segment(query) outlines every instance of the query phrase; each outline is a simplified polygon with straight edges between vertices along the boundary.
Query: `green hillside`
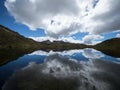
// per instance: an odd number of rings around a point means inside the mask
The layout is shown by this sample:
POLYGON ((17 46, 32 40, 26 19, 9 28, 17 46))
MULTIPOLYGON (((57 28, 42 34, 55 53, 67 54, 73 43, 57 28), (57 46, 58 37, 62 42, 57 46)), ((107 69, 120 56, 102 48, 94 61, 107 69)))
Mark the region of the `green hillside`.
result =
POLYGON ((46 41, 40 42, 39 45, 41 50, 43 50, 47 51, 45 50, 50 51, 50 50, 57 51, 61 51, 75 49, 83 49, 89 47, 87 45, 81 44, 72 43, 60 41, 55 41, 51 42, 48 40, 46 41))
POLYGON ((8 28, 5 27, 0 25, 0 49, 4 49, 4 50, 8 49, 6 50, 10 49, 25 50, 34 49, 49 50, 61 50, 76 49, 82 49, 86 47, 86 45, 82 44, 77 44, 66 42, 61 41, 57 41, 51 42, 47 40, 48 41, 38 42, 37 42, 31 39, 25 37, 19 34, 18 33, 8 29, 8 28))
POLYGON ((115 38, 111 39, 104 41, 103 42, 96 45, 93 47, 96 49, 103 52, 103 53, 113 56, 120 57, 120 38, 115 38))
POLYGON ((37 42, 33 41, 35 40, 29 39, 19 34, 18 33, 8 29, 9 28, 4 27, 0 25, 0 49, 9 50, 7 49, 12 49, 23 50, 34 49, 38 47, 37 42))
POLYGON ((25 37, 5 27, 0 25, 0 51, 12 51, 10 50, 17 51, 26 53, 31 52, 36 50, 40 50, 51 51, 49 50, 60 51, 74 49, 92 48, 96 49, 103 52, 103 53, 114 56, 120 57, 120 38, 116 38, 110 39, 98 44, 93 46, 82 44, 68 43, 70 42, 56 41, 50 42, 49 40, 41 42, 37 42, 31 39, 25 37))

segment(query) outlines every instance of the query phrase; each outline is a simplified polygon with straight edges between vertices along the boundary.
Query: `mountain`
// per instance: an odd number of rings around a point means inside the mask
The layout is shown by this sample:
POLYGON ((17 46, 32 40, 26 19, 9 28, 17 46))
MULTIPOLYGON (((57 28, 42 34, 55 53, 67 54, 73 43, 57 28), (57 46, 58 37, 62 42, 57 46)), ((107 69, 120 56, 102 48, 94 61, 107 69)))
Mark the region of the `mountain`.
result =
POLYGON ((48 41, 38 42, 37 42, 29 38, 27 38, 14 31, 11 30, 1 25, 0 26, 0 66, 5 64, 6 63, 10 62, 8 61, 16 60, 17 58, 22 56, 28 53, 30 53, 36 50, 46 50, 44 51, 56 50, 56 51, 72 49, 83 48, 86 46, 84 45, 74 44, 61 41, 57 41, 51 42, 47 40, 48 41))
POLYGON ((120 38, 114 38, 107 40, 100 43, 92 47, 94 48, 100 51, 101 51, 106 54, 117 57, 120 57, 120 38))
POLYGON ((19 34, 18 33, 11 30, 5 27, 0 25, 0 49, 2 49, 6 50, 10 49, 13 50, 11 49, 21 50, 25 50, 34 49, 38 48, 38 46, 37 42, 31 39, 25 37, 19 34))
POLYGON ((1 25, 0 26, 0 51, 1 49, 6 50, 18 50, 23 51, 36 50, 40 49, 41 50, 47 50, 45 51, 49 50, 47 51, 52 50, 58 50, 56 51, 60 50, 58 51, 62 50, 77 49, 82 49, 87 47, 87 45, 82 44, 68 43, 70 42, 56 41, 50 42, 49 40, 41 42, 37 42, 29 38, 27 38, 14 31, 11 30, 1 25))
POLYGON ((74 49, 81 49, 89 47, 88 45, 82 44, 71 43, 62 41, 55 41, 51 42, 48 40, 38 43, 41 45, 39 45, 41 50, 50 51, 51 50, 56 51, 60 51, 74 49))
POLYGON ((38 49, 39 47, 39 46, 38 42, 35 41, 31 39, 25 37, 19 34, 18 33, 11 30, 1 25, 0 26, 0 66, 3 65, 8 62, 12 60, 15 60, 19 57, 23 56, 25 54, 30 53, 38 49))
POLYGON ((103 52, 103 53, 114 56, 119 56, 120 58, 120 38, 115 38, 104 41, 103 42, 93 46, 82 44, 68 43, 70 42, 56 41, 50 42, 49 40, 41 42, 37 42, 29 38, 27 38, 23 36, 18 33, 11 30, 5 27, 0 25, 0 53, 1 55, 1 51, 3 55, 3 50, 9 52, 7 51, 12 51, 10 50, 17 52, 15 51, 27 53, 37 50, 40 50, 51 51, 49 50, 60 51, 74 49, 92 48, 96 49, 103 52))
POLYGON ((90 46, 91 45, 79 44, 72 43, 60 41, 55 41, 51 42, 48 40, 41 42, 37 42, 29 38, 27 38, 23 36, 18 33, 11 30, 5 27, 0 25, 0 65, 3 65, 8 62, 12 60, 16 60, 17 58, 22 56, 28 53, 30 53, 36 50, 40 50, 49 51, 51 50, 56 51, 60 51, 74 49, 92 48, 96 49, 106 54, 116 57, 120 57, 120 38, 115 38, 104 41, 103 42, 96 45, 90 46))

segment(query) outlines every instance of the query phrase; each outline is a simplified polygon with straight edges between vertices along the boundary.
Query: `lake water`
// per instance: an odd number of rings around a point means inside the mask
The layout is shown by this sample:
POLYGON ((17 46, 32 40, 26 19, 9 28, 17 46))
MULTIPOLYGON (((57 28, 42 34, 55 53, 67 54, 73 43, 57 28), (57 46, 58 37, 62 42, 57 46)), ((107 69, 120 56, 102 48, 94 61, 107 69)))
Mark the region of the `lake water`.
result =
POLYGON ((21 57, 16 60, 7 63, 1 66, 0 67, 0 87, 4 90, 120 90, 120 58, 117 58, 103 54, 102 52, 92 49, 84 49, 80 50, 72 50, 60 52, 56 52, 52 51, 47 52, 39 50, 21 57))

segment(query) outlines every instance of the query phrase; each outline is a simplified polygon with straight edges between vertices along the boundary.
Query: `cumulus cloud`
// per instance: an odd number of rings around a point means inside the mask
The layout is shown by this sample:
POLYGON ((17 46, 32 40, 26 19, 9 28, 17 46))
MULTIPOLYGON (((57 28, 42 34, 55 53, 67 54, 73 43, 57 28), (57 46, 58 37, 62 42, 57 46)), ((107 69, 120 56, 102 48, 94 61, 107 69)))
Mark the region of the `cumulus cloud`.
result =
POLYGON ((73 50, 69 50, 61 52, 55 51, 51 51, 47 52, 40 50, 30 53, 32 54, 27 54, 31 56, 32 55, 43 55, 48 56, 56 54, 58 54, 62 56, 69 56, 69 57, 74 55, 74 56, 78 54, 82 54, 85 58, 90 59, 101 59, 101 58, 106 56, 104 55, 99 51, 89 48, 85 49, 81 50, 82 49, 78 50, 78 49, 73 50))
POLYGON ((57 40, 55 38, 49 37, 45 36, 47 37, 28 37, 36 41, 40 42, 48 40, 51 41, 51 42, 57 40))
POLYGON ((64 56, 71 56, 75 54, 76 53, 82 53, 84 51, 82 50, 74 49, 76 50, 67 50, 62 52, 58 51, 52 51, 52 50, 48 52, 47 52, 40 50, 33 52, 30 54, 27 55, 43 55, 48 56, 52 55, 57 54, 64 56))
POLYGON ((32 29, 33 30, 34 30, 38 28, 43 28, 45 30, 46 34, 52 37, 56 38, 62 35, 69 35, 80 31, 83 26, 81 24, 81 19, 84 15, 87 4, 90 4, 89 7, 87 7, 89 11, 89 9, 93 0, 88 1, 86 0, 67 0, 33 0, 6 0, 5 5, 7 9, 15 19, 16 21, 26 25, 32 29))
POLYGON ((78 43, 91 44, 96 44, 101 42, 101 41, 104 37, 100 35, 88 34, 89 35, 85 35, 82 39, 82 40, 77 39, 79 40, 77 40, 73 39, 75 38, 70 36, 68 37, 61 37, 56 39, 51 37, 28 37, 31 38, 36 41, 40 42, 48 40, 52 42, 55 41, 62 41, 72 43, 78 43))
POLYGON ((76 40, 72 37, 61 37, 56 39, 51 37, 28 37, 31 38, 36 41, 40 42, 48 40, 52 42, 55 41, 62 41, 72 43, 84 43, 82 41, 78 40, 76 40))
POLYGON ((83 43, 90 44, 95 44, 100 42, 104 37, 100 35, 86 35, 86 36, 82 38, 83 43))
POLYGON ((87 48, 89 49, 84 49, 82 55, 87 58, 90 59, 100 59, 105 56, 102 54, 100 54, 102 53, 98 51, 93 49, 87 48))
POLYGON ((46 34, 52 37, 57 37, 61 35, 69 34, 75 32, 76 32, 76 27, 79 28, 81 27, 78 22, 79 22, 79 19, 75 16, 78 16, 80 12, 79 9, 78 0, 6 0, 5 5, 7 9, 15 19, 16 21, 24 24, 31 28, 33 30, 37 28, 43 28, 45 30, 46 34))
POLYGON ((119 20, 120 16, 120 12, 119 11, 120 7, 119 2, 120 4, 120 0, 115 0, 117 1, 111 0, 99 0, 99 1, 94 9, 93 9, 88 13, 88 17, 86 18, 85 19, 85 23, 88 30, 91 30, 90 33, 97 34, 99 34, 113 31, 118 30, 120 29, 120 18, 119 20))
MULTIPOLYGON (((5 2, 5 6, 10 13, 15 19, 16 21, 26 25, 31 29, 34 30, 38 28, 41 28, 45 30, 45 32, 49 37, 58 38, 65 35, 70 35, 79 32, 87 32, 90 34, 98 34, 105 33, 118 30, 120 29, 120 22, 119 17, 120 19, 120 14, 119 9, 120 11, 120 4, 119 6, 120 0, 115 0, 117 1, 111 0, 6 0, 5 2)), ((87 38, 89 36, 87 36, 83 38, 87 38)))
POLYGON ((119 38, 120 38, 120 34, 117 34, 116 37, 119 38))

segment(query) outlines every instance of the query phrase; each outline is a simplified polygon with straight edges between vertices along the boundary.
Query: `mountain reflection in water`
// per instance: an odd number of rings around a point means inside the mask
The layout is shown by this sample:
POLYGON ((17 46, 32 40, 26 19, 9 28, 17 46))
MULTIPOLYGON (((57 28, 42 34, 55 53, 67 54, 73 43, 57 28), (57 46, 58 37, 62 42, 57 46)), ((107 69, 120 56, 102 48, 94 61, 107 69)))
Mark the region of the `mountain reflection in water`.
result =
MULTIPOLYGON (((119 62, 120 58, 116 58, 103 54, 100 52, 93 49, 85 49, 83 50, 73 50, 60 52, 56 52, 50 51, 51 52, 37 51, 32 53, 24 56, 13 62, 7 64, 1 67, 0 68, 1 70, 5 70, 6 68, 12 66, 14 63, 14 67, 12 67, 11 71, 15 72, 11 74, 2 87, 2 90, 119 90, 120 88, 120 64, 119 62), (17 70, 14 69, 17 68, 17 70), (22 59, 23 61, 20 60, 22 59), (19 69, 18 67, 19 64, 19 69)), ((4 72, 6 71, 1 71, 4 72)), ((1 74, 0 77, 1 79, 1 74)))

